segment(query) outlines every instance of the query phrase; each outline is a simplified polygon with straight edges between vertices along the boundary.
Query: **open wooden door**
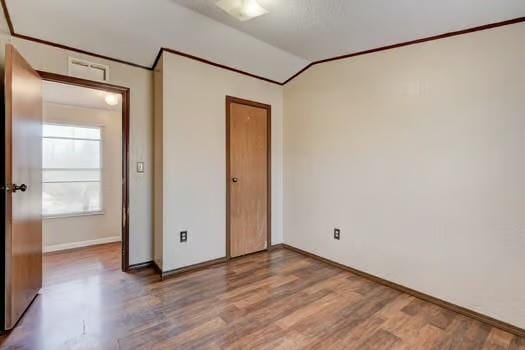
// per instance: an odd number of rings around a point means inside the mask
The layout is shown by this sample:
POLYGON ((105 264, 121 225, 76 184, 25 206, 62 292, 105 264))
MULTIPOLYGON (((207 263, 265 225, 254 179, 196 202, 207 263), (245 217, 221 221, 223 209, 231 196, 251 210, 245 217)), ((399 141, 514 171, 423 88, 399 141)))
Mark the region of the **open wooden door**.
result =
POLYGON ((40 77, 12 45, 7 45, 5 59, 5 137, 5 171, 3 191, 5 198, 5 304, 4 317, 5 329, 12 329, 38 293, 42 285, 42 154, 42 82, 40 77))

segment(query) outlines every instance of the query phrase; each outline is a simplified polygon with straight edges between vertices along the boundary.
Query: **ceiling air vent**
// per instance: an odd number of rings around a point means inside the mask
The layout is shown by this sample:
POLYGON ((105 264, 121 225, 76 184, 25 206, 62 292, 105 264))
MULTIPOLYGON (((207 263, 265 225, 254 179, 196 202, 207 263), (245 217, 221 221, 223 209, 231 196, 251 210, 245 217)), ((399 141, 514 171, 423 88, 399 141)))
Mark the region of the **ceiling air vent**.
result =
POLYGON ((69 75, 85 79, 101 81, 109 81, 109 68, 108 66, 83 60, 77 58, 69 57, 69 75))

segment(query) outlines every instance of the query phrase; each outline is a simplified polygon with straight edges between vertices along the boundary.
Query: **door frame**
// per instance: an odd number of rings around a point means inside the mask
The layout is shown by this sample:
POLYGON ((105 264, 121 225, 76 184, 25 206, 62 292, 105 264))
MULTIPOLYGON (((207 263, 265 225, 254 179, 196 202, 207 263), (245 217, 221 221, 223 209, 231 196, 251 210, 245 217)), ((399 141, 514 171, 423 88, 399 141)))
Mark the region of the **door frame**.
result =
POLYGON ((37 70, 43 80, 53 82, 82 87, 91 88, 122 95, 122 220, 122 252, 121 265, 122 271, 126 272, 130 270, 129 259, 129 144, 130 122, 130 88, 111 84, 105 82, 95 81, 69 76, 37 70))
POLYGON ((231 214, 230 210, 231 200, 230 195, 231 181, 231 176, 230 165, 231 161, 230 152, 230 104, 235 103, 265 109, 267 113, 267 195, 267 239, 266 252, 271 248, 271 227, 272 219, 271 210, 272 200, 271 196, 272 188, 271 174, 272 176, 271 163, 272 158, 271 151, 272 136, 271 129, 271 121, 272 117, 271 110, 271 105, 226 95, 226 150, 226 258, 231 260, 231 239, 230 224, 231 214))

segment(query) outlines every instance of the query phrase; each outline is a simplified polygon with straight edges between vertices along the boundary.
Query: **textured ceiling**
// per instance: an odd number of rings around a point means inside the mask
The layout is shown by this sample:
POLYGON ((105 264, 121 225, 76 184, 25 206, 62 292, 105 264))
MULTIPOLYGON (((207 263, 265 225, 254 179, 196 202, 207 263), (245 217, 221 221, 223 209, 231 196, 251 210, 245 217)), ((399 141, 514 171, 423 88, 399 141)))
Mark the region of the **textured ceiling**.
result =
POLYGON ((313 61, 398 43, 515 18, 525 16, 525 0, 335 0, 257 0, 270 13, 243 23, 230 16, 215 5, 216 0, 172 0, 180 4, 253 36, 302 58, 313 61))
POLYGON ((525 0, 262 0, 258 0, 270 13, 247 22, 241 22, 231 17, 215 6, 216 0, 97 0, 83 1, 61 0, 5 0, 7 4, 16 33, 60 44, 149 67, 153 64, 160 47, 166 47, 273 80, 282 82, 313 61, 398 43, 458 30, 525 16, 525 0))

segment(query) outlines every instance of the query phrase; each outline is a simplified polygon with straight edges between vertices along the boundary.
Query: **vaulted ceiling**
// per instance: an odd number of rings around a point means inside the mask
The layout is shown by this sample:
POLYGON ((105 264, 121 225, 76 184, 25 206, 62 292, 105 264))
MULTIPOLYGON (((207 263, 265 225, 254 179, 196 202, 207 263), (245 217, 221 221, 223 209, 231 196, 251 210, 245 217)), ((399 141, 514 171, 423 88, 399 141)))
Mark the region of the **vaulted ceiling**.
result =
POLYGON ((238 21, 215 6, 216 0, 100 0, 81 1, 60 0, 5 0, 16 33, 126 61, 150 68, 162 46, 280 82, 286 80, 311 62, 351 53, 525 16, 525 0, 280 0, 258 0, 270 13, 247 22, 238 21))
POLYGON ((514 18, 525 15, 525 1, 521 0, 337 0, 257 0, 261 5, 268 10, 268 14, 247 22, 241 22, 230 16, 215 5, 216 0, 173 0, 178 3, 227 25, 242 31, 304 59, 311 61, 316 61, 346 54, 413 40, 514 18))

